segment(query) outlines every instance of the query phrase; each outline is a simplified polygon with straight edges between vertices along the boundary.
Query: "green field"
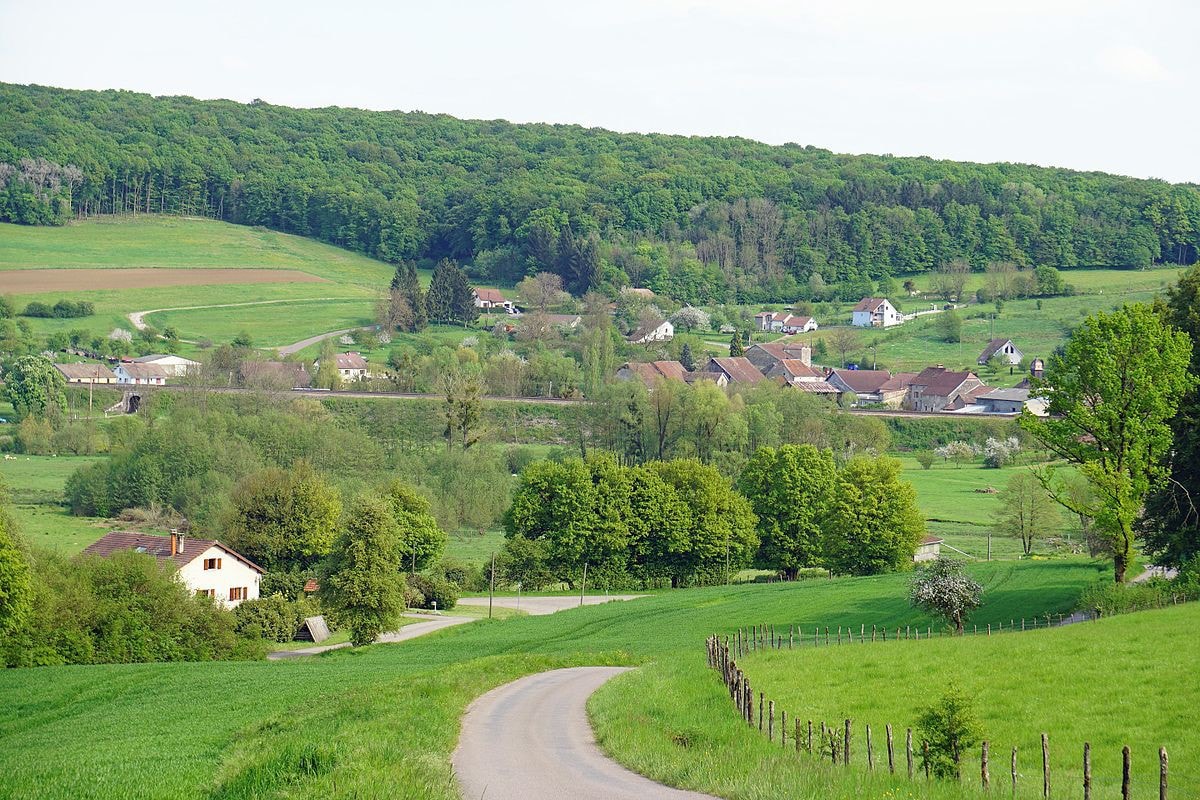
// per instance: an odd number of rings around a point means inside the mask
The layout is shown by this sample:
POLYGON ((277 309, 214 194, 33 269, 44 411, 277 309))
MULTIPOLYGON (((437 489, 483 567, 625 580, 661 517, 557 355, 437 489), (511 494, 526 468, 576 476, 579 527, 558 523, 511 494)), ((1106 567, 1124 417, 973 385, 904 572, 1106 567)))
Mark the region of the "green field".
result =
MULTIPOLYGON (((749 622, 855 624, 869 620, 891 625, 927 622, 905 602, 906 575, 675 591, 634 601, 578 609, 549 616, 482 621, 397 645, 384 645, 286 662, 152 664, 11 670, 0 675, 0 761, 6 796, 15 798, 375 796, 383 785, 394 798, 457 798, 448 765, 463 707, 481 692, 530 672, 576 664, 643 664, 646 668, 613 688, 665 684, 662 696, 637 693, 633 704, 615 692, 598 696, 595 708, 601 739, 623 760, 638 764, 637 754, 621 743, 649 739, 679 752, 672 737, 686 730, 694 747, 671 761, 684 765, 727 739, 761 758, 770 752, 764 741, 734 720, 718 681, 704 668, 703 640, 709 633, 749 622), (660 701, 679 696, 702 700, 701 707, 715 710, 702 729, 693 729, 697 709, 660 701)), ((990 589, 989 605, 980 616, 998 619, 1070 608, 1083 587, 1100 578, 1104 566, 1082 561, 991 564, 974 568, 990 589)), ((787 778, 799 796, 855 797, 850 785, 794 761, 787 778)), ((711 790, 723 787, 705 782, 704 773, 681 766, 679 782, 711 790)), ((766 797, 763 793, 729 793, 731 797, 766 797)))
POLYGON ((287 345, 321 332, 361 327, 373 324, 374 303, 370 297, 351 300, 308 300, 248 307, 230 307, 158 312, 145 317, 145 322, 160 329, 174 325, 181 338, 195 340, 212 336, 213 331, 247 332, 256 346, 262 347, 287 345))
POLYGON ((54 457, 18 455, 0 459, 0 477, 13 499, 9 510, 19 527, 23 537, 28 543, 65 554, 76 554, 108 531, 102 520, 72 516, 62 504, 63 488, 68 477, 78 468, 98 459, 91 457, 54 457))

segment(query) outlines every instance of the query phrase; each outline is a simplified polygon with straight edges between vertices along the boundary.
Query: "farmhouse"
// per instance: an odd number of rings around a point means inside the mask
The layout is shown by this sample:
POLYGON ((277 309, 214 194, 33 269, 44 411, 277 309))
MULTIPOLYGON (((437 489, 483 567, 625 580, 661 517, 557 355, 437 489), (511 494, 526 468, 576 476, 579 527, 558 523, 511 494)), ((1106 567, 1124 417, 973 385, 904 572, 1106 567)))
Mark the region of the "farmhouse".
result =
POLYGON ((176 531, 166 536, 114 530, 83 550, 83 554, 104 557, 120 551, 132 551, 153 556, 161 563, 167 563, 177 570, 178 579, 193 593, 210 596, 230 609, 244 600, 258 599, 262 568, 215 540, 192 538, 176 531))
POLYGON ((112 384, 118 381, 116 374, 105 366, 101 364, 79 362, 81 363, 55 364, 55 368, 65 378, 68 383, 91 384, 112 384))
POLYGON ((913 562, 918 563, 935 560, 940 557, 940 549, 944 540, 938 537, 930 535, 926 535, 919 544, 913 557, 913 562))
POLYGON ((784 360, 798 360, 811 366, 811 347, 795 338, 785 338, 773 342, 754 345, 746 349, 745 356, 764 374, 778 363, 784 360))
POLYGON ((882 405, 892 408, 899 408, 903 403, 909 383, 917 376, 913 373, 898 373, 894 375, 886 370, 855 370, 835 369, 830 372, 828 381, 842 392, 855 395, 855 405, 882 405))
POLYGON ((659 381, 668 380, 685 381, 688 372, 680 362, 663 360, 646 363, 630 362, 621 365, 616 372, 616 377, 622 380, 639 379, 649 388, 653 388, 659 381))
POLYGON ((578 327, 582 322, 582 316, 575 314, 546 314, 544 316, 547 325, 564 330, 572 330, 578 327))
POLYGON ((474 288, 473 293, 475 307, 484 310, 503 309, 506 313, 515 314, 516 310, 513 302, 505 298, 499 290, 488 288, 474 288))
POLYGON ((1009 366, 1015 366, 1021 362, 1024 355, 1010 339, 992 339, 976 361, 979 365, 986 366, 994 356, 999 355, 1009 366))
POLYGON ((127 385, 165 385, 168 379, 176 376, 175 370, 171 367, 152 364, 134 363, 119 363, 114 372, 116 376, 118 384, 127 385))
POLYGON ((984 413, 1001 414, 1020 414, 1024 409, 1037 416, 1047 416, 1047 402, 1045 398, 1031 397, 1031 391, 1027 388, 1014 388, 1012 389, 990 389, 985 393, 978 396, 977 401, 983 408, 984 413))
POLYGON ((738 383, 752 385, 764 380, 764 375, 749 358, 743 357, 727 357, 711 359, 705 371, 717 375, 722 376, 730 383, 738 383))
MULTIPOLYGON (((359 353, 353 352, 335 354, 335 366, 343 381, 356 381, 368 379, 368 363, 359 353)), ((313 362, 319 372, 320 366, 320 360, 313 362)))
POLYGON ((970 394, 975 390, 986 388, 981 380, 973 373, 946 370, 942 365, 928 367, 912 379, 908 386, 904 404, 909 410, 932 412, 948 410, 957 402, 960 409, 968 399, 972 404, 975 400, 970 394))
POLYGON ((201 366, 199 362, 171 354, 151 354, 132 359, 133 363, 159 366, 169 370, 172 377, 184 377, 189 371, 197 369, 201 366))
POLYGON ((312 381, 310 373, 306 370, 303 364, 292 362, 264 361, 243 361, 240 365, 239 369, 243 385, 248 387, 280 390, 291 389, 301 389, 310 387, 312 381))
POLYGON ((640 324, 627 338, 630 343, 637 344, 647 344, 653 342, 663 342, 671 340, 674 336, 674 326, 667 320, 650 320, 640 324))
POLYGON ((863 298, 852 310, 851 325, 859 327, 889 327, 901 324, 904 319, 899 312, 887 299, 879 298, 863 298))
POLYGON ((808 316, 799 316, 784 312, 773 312, 765 311, 755 315, 756 328, 761 331, 780 332, 786 334, 794 334, 816 330, 818 326, 815 320, 808 316))
POLYGON ((781 378, 787 383, 793 383, 805 381, 814 382, 823 382, 827 379, 825 373, 800 359, 783 359, 776 362, 764 372, 768 378, 781 378))

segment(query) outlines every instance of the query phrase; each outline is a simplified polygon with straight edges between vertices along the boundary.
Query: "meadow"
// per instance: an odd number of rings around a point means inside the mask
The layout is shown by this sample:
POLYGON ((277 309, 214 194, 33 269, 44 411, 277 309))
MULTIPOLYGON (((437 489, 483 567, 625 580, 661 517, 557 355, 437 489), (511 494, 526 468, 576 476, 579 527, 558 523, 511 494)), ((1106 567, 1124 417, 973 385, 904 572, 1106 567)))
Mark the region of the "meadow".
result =
MULTIPOLYGON (((906 574, 874 577, 672 591, 629 602, 587 607, 552 615, 477 622, 397 645, 384 645, 283 662, 146 664, 10 670, 0 675, 0 768, 6 776, 3 795, 14 798, 379 796, 381 786, 396 798, 457 798, 448 766, 462 711, 474 696, 526 673, 579 664, 644 664, 635 679, 662 687, 663 695, 617 693, 643 685, 623 679, 592 704, 602 741, 622 760, 654 773, 627 744, 648 739, 666 747, 681 765, 706 752, 705 764, 729 742, 763 759, 770 756, 768 745, 733 718, 721 684, 704 667, 703 640, 710 633, 752 620, 783 625, 790 623, 855 624, 868 620, 890 625, 929 623, 906 604, 906 574), (693 716, 706 706, 721 709, 696 729, 693 716), (682 696, 700 702, 698 707, 659 700, 682 696)), ((989 586, 990 603, 979 617, 998 619, 1071 608, 1082 589, 1102 576, 1103 565, 1079 560, 980 565, 972 569, 989 586)), ((858 797, 851 783, 796 761, 785 769, 797 796, 858 797)), ((703 785, 731 797, 764 797, 762 793, 726 793, 723 786, 703 785)), ((702 773, 677 776, 682 784, 697 785, 702 773)), ((732 772, 739 764, 723 758, 719 763, 732 772)))
POLYGON ((73 516, 62 504, 64 485, 71 474, 78 468, 98 459, 94 457, 16 455, 8 458, 0 459, 0 479, 12 499, 9 511, 17 523, 25 541, 32 545, 70 555, 78 552, 110 530, 106 520, 73 516))

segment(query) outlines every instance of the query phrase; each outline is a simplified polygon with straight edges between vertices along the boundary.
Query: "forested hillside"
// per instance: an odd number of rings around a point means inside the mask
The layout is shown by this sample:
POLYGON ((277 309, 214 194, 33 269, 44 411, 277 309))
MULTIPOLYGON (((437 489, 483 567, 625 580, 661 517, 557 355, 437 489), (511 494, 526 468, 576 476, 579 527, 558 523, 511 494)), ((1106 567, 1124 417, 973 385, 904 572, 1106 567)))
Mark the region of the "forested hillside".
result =
POLYGON ((439 115, 326 108, 313 110, 112 91, 94 92, 0 84, 0 220, 39 224, 61 223, 74 214, 157 212, 209 216, 309 236, 391 261, 457 259, 478 279, 508 283, 538 269, 557 272, 573 291, 631 283, 691 302, 802 300, 837 283, 840 293, 857 298, 886 276, 926 271, 957 258, 980 268, 996 260, 1024 265, 1145 267, 1155 263, 1193 263, 1200 252, 1200 187, 1011 164, 977 164, 880 156, 848 156, 799 145, 771 146, 743 139, 621 134, 573 126, 467 121, 439 115))

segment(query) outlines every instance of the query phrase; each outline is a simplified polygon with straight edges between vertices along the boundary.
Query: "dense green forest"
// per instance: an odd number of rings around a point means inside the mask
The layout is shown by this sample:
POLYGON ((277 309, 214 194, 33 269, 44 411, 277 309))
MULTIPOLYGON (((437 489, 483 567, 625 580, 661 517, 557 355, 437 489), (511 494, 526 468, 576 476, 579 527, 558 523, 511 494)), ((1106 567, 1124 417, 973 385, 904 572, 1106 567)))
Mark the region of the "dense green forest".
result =
POLYGON ((573 126, 461 120, 443 115, 329 108, 312 110, 111 91, 95 92, 0 84, 0 220, 53 225, 76 215, 152 212, 204 215, 313 237, 394 262, 454 259, 467 265, 474 279, 508 283, 542 269, 558 273, 573 292, 632 283, 693 303, 807 299, 828 284, 855 298, 885 276, 925 271, 959 258, 979 268, 996 260, 1024 265, 1145 267, 1158 262, 1193 264, 1200 254, 1200 187, 1014 164, 978 164, 883 156, 852 156, 791 144, 775 147, 743 139, 622 134, 573 126))

